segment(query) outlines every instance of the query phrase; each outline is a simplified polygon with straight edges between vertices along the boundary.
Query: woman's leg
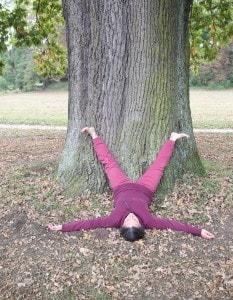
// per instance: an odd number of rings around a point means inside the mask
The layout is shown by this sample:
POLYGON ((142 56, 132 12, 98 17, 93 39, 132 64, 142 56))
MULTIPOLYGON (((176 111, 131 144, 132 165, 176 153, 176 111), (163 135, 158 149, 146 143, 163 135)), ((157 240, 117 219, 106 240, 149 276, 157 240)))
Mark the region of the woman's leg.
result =
POLYGON ((163 145, 158 154, 156 158, 147 171, 138 179, 136 183, 141 184, 145 186, 151 190, 153 192, 156 190, 163 175, 164 171, 164 170, 172 155, 174 148, 175 142, 177 139, 184 138, 188 138, 188 135, 181 133, 172 133, 169 140, 163 145))
POLYGON ((82 133, 86 132, 91 135, 95 151, 99 160, 104 166, 105 172, 109 180, 110 185, 113 190, 118 186, 123 184, 132 182, 125 174, 121 169, 116 161, 110 152, 108 148, 104 142, 100 137, 98 137, 93 127, 86 127, 81 130, 82 133))

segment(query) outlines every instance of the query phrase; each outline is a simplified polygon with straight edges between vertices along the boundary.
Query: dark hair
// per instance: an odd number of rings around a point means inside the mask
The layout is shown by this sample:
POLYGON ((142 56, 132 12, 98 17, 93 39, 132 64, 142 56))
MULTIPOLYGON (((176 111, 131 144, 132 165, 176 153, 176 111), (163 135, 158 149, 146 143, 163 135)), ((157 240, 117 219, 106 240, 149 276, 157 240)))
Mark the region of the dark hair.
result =
POLYGON ((144 227, 140 226, 142 227, 121 227, 120 230, 121 235, 123 236, 126 241, 128 241, 133 242, 143 238, 145 234, 145 230, 144 227))

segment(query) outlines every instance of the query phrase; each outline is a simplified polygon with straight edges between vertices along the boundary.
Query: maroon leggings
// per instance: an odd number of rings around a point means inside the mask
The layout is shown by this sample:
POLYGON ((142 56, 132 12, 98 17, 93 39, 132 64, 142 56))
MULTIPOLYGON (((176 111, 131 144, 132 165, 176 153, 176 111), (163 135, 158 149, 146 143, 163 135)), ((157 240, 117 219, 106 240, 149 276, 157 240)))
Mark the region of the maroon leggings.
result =
MULTIPOLYGON (((111 188, 114 190, 120 185, 127 183, 132 183, 132 182, 121 169, 104 142, 100 137, 96 137, 98 138, 93 139, 93 143, 95 151, 99 160, 104 166, 106 174, 110 183, 111 188)), ((143 185, 149 189, 153 192, 155 191, 163 175, 164 170, 173 152, 175 143, 174 141, 168 140, 162 147, 159 152, 156 158, 148 169, 135 183, 143 185)))

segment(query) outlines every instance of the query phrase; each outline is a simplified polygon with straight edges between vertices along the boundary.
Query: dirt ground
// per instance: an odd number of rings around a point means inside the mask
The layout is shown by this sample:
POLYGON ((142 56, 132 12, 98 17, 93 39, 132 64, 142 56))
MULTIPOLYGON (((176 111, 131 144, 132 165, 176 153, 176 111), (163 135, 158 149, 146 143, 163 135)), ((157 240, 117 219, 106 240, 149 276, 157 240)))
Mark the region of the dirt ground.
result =
POLYGON ((191 300, 198 299, 229 300, 233 298, 233 237, 232 233, 233 207, 232 195, 233 145, 232 134, 212 134, 200 133, 196 134, 199 149, 207 171, 206 176, 201 178, 186 173, 182 182, 177 183, 173 193, 158 207, 152 205, 152 210, 161 216, 181 220, 207 229, 216 235, 215 240, 206 240, 179 232, 148 230, 145 240, 133 243, 126 242, 120 238, 118 230, 112 229, 96 230, 66 234, 59 232, 51 232, 46 228, 49 222, 65 222, 78 218, 96 217, 111 210, 112 206, 111 195, 107 194, 86 198, 65 199, 62 188, 54 181, 54 172, 64 141, 65 132, 9 130, 0 129, 0 173, 1 177, 0 190, 0 299, 120 299, 142 299, 155 300, 178 299, 191 300))

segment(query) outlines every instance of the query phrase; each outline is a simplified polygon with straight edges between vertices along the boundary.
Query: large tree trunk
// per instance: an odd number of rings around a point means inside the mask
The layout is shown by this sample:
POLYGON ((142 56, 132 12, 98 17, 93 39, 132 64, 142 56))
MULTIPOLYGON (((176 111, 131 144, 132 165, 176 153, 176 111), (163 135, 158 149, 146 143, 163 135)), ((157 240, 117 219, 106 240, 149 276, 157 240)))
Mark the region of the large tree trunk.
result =
POLYGON ((164 177, 162 187, 166 190, 170 190, 175 180, 186 169, 198 171, 202 169, 194 138, 190 111, 188 87, 189 61, 188 24, 191 1, 169 0, 116 0, 112 1, 104 0, 79 0, 73 1, 63 0, 63 6, 66 23, 67 39, 69 62, 69 118, 66 142, 58 173, 60 180, 70 195, 78 195, 88 192, 102 192, 106 189, 107 183, 104 173, 94 154, 90 139, 80 134, 81 128, 85 126, 95 126, 98 134, 102 136, 122 167, 131 179, 135 180, 143 173, 153 160, 162 144, 169 136, 172 131, 186 132, 192 137, 187 141, 182 141, 177 143, 176 151, 164 177))

